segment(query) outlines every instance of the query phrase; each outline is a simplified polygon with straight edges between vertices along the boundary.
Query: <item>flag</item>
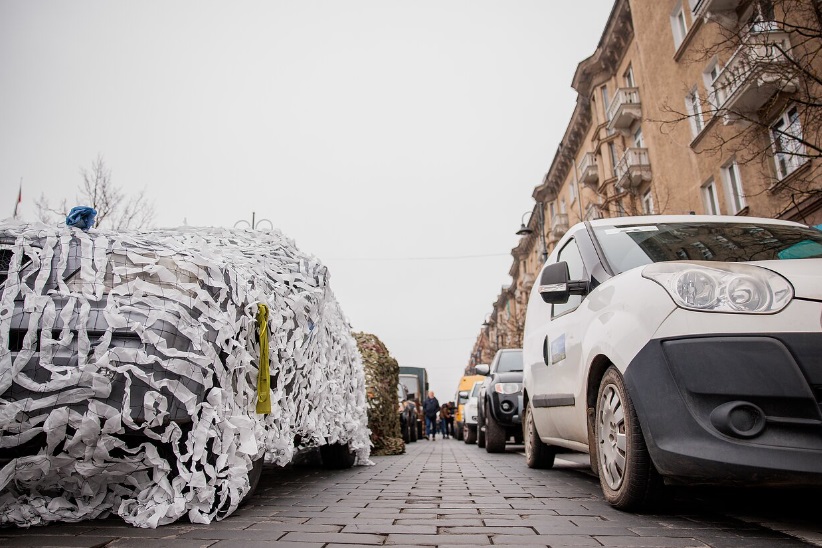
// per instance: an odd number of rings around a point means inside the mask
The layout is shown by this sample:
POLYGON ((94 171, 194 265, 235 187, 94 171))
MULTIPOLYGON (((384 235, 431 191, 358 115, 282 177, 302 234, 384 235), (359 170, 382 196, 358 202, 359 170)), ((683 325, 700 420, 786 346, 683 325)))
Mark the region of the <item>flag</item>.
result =
POLYGON ((14 210, 13 218, 16 219, 18 216, 18 210, 19 206, 22 201, 22 179, 19 186, 18 197, 15 203, 14 210))

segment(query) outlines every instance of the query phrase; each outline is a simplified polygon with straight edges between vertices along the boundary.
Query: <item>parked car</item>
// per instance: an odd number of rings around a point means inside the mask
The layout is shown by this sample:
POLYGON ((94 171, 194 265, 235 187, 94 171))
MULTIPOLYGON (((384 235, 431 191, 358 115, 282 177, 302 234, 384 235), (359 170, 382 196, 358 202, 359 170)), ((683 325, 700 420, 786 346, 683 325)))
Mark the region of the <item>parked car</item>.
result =
POLYGON ((463 412, 464 421, 463 422, 463 430, 461 438, 467 444, 474 444, 477 440, 478 402, 479 393, 484 381, 475 381, 473 386, 470 391, 467 399, 464 405, 463 412))
POLYGON ((133 232, 91 230, 4 221, 0 227, 0 466, 8 473, 0 481, 0 523, 30 524, 62 519, 79 520, 113 510, 132 524, 151 527, 172 522, 186 513, 194 523, 222 519, 252 494, 264 462, 286 465, 299 451, 319 451, 327 468, 351 467, 357 457, 367 462, 368 444, 364 375, 353 336, 328 284, 328 270, 315 258, 301 252, 278 231, 260 232, 197 228, 133 232))
POLYGON ((522 406, 522 392, 523 372, 522 351, 518 349, 500 349, 496 354, 489 367, 482 365, 476 367, 477 373, 487 377, 481 386, 478 396, 478 407, 477 444, 491 454, 504 451, 507 441, 513 437, 515 442, 522 443, 522 432, 520 410, 522 406))
POLYGON ((596 220, 574 225, 556 245, 530 294, 524 334, 525 453, 528 467, 551 467, 558 448, 589 452, 607 501, 619 508, 636 510, 660 498, 664 483, 764 485, 805 485, 822 483, 822 360, 822 232, 800 224, 769 219, 717 216, 651 216, 596 220))
MULTIPOLYGON (((474 385, 477 381, 483 381, 484 377, 480 375, 467 375, 460 378, 455 399, 457 407, 455 415, 455 424, 456 436, 458 440, 463 440, 464 436, 464 406, 468 399, 471 391, 474 385)), ((469 443, 475 443, 473 441, 469 443)))

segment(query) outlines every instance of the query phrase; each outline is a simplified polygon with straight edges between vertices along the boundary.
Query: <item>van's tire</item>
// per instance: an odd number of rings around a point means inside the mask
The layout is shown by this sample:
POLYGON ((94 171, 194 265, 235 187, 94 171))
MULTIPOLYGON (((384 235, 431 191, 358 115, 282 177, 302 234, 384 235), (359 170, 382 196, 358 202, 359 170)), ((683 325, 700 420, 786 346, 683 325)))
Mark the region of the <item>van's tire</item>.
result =
POLYGON ((555 461, 556 449, 540 440, 534 421, 531 405, 527 404, 525 408, 525 419, 523 425, 523 439, 525 447, 526 464, 529 468, 540 469, 549 469, 553 467, 555 461))
POLYGON ((456 437, 458 441, 464 441, 464 432, 465 424, 463 423, 457 426, 459 427, 456 429, 455 436, 456 437))
POLYGON ((637 416, 630 397, 626 389, 621 375, 615 367, 611 365, 602 378, 598 392, 595 415, 595 432, 597 447, 596 455, 600 482, 606 500, 613 506, 622 510, 640 510, 654 505, 662 499, 664 485, 661 477, 656 470, 648 452, 637 416))
POLYGON ((477 431, 476 427, 473 429, 466 424, 463 428, 463 432, 462 432, 464 440, 463 440, 465 444, 472 444, 476 443, 477 439, 477 431))
POLYGON ((348 444, 334 443, 336 444, 327 444, 320 447, 321 456, 324 468, 329 469, 344 469, 351 468, 355 462, 356 456, 350 449, 348 444))
POLYGON ((248 502, 254 494, 259 484, 262 473, 265 458, 261 457, 252 462, 252 469, 248 472, 250 488, 238 505, 240 507, 248 503, 248 502))
POLYGON ((505 428, 498 423, 492 416, 488 407, 486 407, 485 418, 485 423, 486 427, 485 434, 485 448, 488 453, 499 453, 505 451, 506 439, 507 437, 505 428))

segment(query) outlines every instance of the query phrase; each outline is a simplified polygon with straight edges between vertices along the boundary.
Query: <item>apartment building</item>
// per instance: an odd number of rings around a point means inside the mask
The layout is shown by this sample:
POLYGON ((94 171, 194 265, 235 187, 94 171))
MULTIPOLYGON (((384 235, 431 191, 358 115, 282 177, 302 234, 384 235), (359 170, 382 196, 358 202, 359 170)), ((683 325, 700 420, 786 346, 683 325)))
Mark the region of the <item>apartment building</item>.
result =
MULTIPOLYGON (((512 252, 511 286, 498 296, 492 315, 499 316, 501 302, 524 303, 547 253, 573 224, 586 219, 643 214, 725 214, 785 218, 813 225, 822 224, 822 160, 820 156, 822 121, 822 53, 817 60, 817 50, 822 50, 822 3, 817 0, 616 0, 594 54, 579 63, 570 85, 578 92, 574 111, 546 175, 533 192, 535 205, 525 234, 512 252)), ((475 350, 489 339, 479 334, 475 350)))

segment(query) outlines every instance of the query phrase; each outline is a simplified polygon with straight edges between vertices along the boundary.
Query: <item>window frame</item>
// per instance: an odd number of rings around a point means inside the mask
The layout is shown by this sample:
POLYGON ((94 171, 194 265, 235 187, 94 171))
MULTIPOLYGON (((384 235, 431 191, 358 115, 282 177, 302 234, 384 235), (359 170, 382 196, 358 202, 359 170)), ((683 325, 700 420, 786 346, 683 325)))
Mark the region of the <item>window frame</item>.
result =
POLYGON ((643 208, 643 215, 655 215, 654 206, 654 202, 651 190, 650 188, 644 192, 641 197, 641 201, 643 208))
POLYGON ((721 215, 721 211, 719 203, 719 198, 716 184, 714 178, 711 178, 701 186, 701 192, 703 201, 703 205, 705 209, 705 214, 710 215, 721 215))
POLYGON ((803 165, 807 160, 805 153, 805 148, 801 141, 804 137, 799 110, 796 104, 790 104, 769 127, 774 165, 778 180, 783 180, 803 165), (788 132, 795 123, 798 130, 798 136, 788 132), (795 142, 795 148, 791 150, 783 145, 791 141, 795 142), (795 118, 790 115, 791 111, 795 112, 795 118), (782 124, 785 129, 775 127, 782 124))
POLYGON ((675 5, 675 6, 670 15, 670 19, 675 49, 677 51, 684 41, 688 33, 689 29, 682 0, 675 5))
POLYGON ((689 120, 693 137, 695 138, 704 130, 705 126, 701 101, 697 86, 694 86, 686 96, 685 100, 686 106, 686 111, 689 116, 689 120))
POLYGON ((735 215, 747 207, 747 202, 745 198, 740 171, 738 163, 734 160, 721 167, 723 180, 725 184, 726 200, 728 205, 729 213, 735 215))

